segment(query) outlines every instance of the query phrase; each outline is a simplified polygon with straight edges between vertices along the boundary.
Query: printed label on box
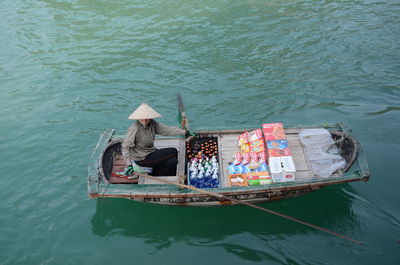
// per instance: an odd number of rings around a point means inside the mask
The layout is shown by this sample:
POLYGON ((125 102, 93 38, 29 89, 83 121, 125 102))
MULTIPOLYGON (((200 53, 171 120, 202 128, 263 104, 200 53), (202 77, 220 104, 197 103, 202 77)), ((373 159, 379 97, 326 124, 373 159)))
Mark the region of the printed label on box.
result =
POLYGON ((231 186, 247 186, 248 184, 246 179, 246 175, 242 174, 230 174, 229 177, 229 182, 231 186))
POLYGON ((291 172, 287 172, 283 173, 283 172, 279 174, 272 174, 272 181, 276 183, 283 182, 290 182, 295 181, 295 174, 291 172))
POLYGON ((265 140, 281 140, 286 138, 285 135, 282 123, 264 123, 262 126, 265 140))
POLYGON ((271 140, 267 141, 267 149, 268 155, 273 157, 282 156, 291 156, 291 154, 290 150, 288 146, 288 141, 286 140, 271 140))

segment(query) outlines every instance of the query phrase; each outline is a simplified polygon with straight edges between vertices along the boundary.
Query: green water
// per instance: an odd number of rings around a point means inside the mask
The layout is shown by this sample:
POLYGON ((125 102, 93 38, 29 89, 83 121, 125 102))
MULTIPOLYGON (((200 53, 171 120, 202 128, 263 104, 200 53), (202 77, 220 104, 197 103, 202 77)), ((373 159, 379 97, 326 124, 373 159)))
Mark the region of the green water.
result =
POLYGON ((398 264, 400 257, 399 158, 400 104, 400 1, 362 0, 358 1, 264 0, 232 1, 147 1, 31 0, 19 1, 3 0, 0 4, 0 177, 0 264, 398 264), (161 122, 177 126, 175 93, 183 94, 192 128, 209 127, 241 127, 281 121, 286 125, 333 123, 340 121, 350 125, 366 151, 372 175, 370 181, 328 187, 304 197, 261 205, 271 209, 324 227, 364 242, 358 245, 299 224, 246 207, 208 208, 184 208, 147 205, 120 199, 92 200, 87 198, 86 175, 90 156, 102 131, 114 127, 123 134, 131 123, 126 118, 144 100, 162 114, 161 122))

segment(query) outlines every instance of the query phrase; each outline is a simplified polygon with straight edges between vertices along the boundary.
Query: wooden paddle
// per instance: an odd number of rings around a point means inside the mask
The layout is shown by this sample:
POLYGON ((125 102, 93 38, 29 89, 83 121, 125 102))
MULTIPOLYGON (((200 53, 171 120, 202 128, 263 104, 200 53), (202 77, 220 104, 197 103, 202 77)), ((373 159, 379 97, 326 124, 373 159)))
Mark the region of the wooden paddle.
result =
POLYGON ((148 175, 134 172, 135 175, 154 180, 168 184, 192 190, 222 199, 239 204, 244 205, 266 212, 279 216, 283 218, 288 219, 293 221, 313 228, 333 235, 350 241, 359 244, 365 244, 362 242, 337 233, 331 230, 303 221, 298 219, 266 208, 247 202, 235 199, 224 195, 220 193, 213 192, 202 189, 197 188, 193 186, 188 185, 174 182, 164 179, 161 177, 156 177, 148 175))
POLYGON ((189 130, 189 122, 187 118, 183 102, 183 100, 182 96, 178 91, 177 96, 178 106, 178 110, 179 114, 178 119, 180 123, 182 129, 189 130))

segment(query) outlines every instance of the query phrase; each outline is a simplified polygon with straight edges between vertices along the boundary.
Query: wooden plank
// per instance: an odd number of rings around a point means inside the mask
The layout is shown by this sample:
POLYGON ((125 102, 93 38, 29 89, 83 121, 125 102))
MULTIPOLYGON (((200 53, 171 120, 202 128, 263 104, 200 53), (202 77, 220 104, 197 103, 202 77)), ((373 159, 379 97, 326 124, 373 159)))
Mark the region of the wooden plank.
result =
POLYGON ((295 174, 295 178, 296 182, 303 181, 308 181, 312 179, 313 177, 313 175, 311 171, 297 171, 295 174))
MULTIPOLYGON (((154 180, 152 179, 140 177, 139 184, 159 185, 163 184, 164 185, 168 185, 164 183, 163 182, 154 180)), ((176 176, 164 176, 160 177, 154 177, 158 179, 163 179, 177 183, 179 182, 178 177, 176 176)))
POLYGON ((292 153, 293 161, 294 161, 296 170, 310 170, 310 168, 306 158, 304 155, 303 149, 300 147, 294 147, 290 149, 292 153))

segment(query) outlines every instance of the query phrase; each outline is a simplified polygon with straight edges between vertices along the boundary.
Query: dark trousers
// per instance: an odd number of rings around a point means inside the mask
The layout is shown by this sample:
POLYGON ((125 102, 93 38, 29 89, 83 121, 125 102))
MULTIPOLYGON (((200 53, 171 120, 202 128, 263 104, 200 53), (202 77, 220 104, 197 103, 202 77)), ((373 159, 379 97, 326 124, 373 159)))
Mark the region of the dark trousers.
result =
POLYGON ((178 161, 177 159, 178 151, 174 148, 165 148, 161 149, 158 149, 146 156, 145 160, 135 162, 140 166, 147 167, 152 167, 154 172, 150 175, 157 176, 176 176, 177 165, 178 161))

